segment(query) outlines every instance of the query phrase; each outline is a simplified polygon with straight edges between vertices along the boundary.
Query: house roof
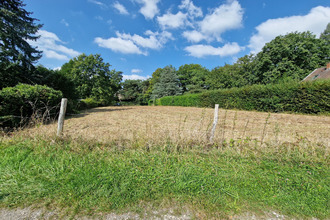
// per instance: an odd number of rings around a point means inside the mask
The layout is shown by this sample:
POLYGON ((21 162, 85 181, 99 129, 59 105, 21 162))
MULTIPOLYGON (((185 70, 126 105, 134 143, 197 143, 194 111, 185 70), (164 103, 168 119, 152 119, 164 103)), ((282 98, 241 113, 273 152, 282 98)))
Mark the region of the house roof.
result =
POLYGON ((325 67, 319 68, 315 70, 302 80, 305 81, 312 81, 322 79, 330 79, 330 63, 328 63, 327 67, 325 67))

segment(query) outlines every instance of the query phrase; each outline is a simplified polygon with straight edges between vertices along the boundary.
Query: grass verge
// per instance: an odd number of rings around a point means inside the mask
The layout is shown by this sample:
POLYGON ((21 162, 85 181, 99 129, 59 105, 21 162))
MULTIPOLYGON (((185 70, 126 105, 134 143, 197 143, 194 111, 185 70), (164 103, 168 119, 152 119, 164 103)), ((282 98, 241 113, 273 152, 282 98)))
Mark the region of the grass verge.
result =
POLYGON ((298 146, 278 146, 273 152, 245 143, 245 145, 232 143, 220 148, 207 148, 184 146, 177 146, 171 143, 161 146, 133 148, 118 147, 115 145, 65 139, 51 138, 30 138, 15 137, 1 140, 0 153, 0 207, 8 207, 29 206, 40 203, 44 206, 56 207, 74 215, 78 214, 89 215, 102 212, 122 212, 127 211, 142 212, 143 204, 153 204, 156 208, 167 202, 182 207, 190 207, 194 214, 201 212, 205 218, 224 218, 237 213, 251 212, 259 213, 263 211, 276 210, 286 215, 301 218, 316 217, 322 219, 329 218, 329 181, 329 162, 326 149, 321 146, 310 146, 306 148, 298 146))

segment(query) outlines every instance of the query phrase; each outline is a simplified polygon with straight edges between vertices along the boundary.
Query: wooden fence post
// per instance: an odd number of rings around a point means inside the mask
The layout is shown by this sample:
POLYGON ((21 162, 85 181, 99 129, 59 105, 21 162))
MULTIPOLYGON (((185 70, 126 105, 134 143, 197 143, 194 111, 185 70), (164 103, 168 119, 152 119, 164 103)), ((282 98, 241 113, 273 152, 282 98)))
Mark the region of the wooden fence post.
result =
POLYGON ((214 135, 218 120, 218 116, 219 104, 215 104, 214 119, 213 125, 212 128, 210 135, 209 142, 212 143, 213 143, 213 141, 214 135))
POLYGON ((60 112, 58 120, 58 123, 57 136, 61 136, 63 131, 64 121, 66 111, 67 103, 67 98, 62 98, 61 103, 60 112))

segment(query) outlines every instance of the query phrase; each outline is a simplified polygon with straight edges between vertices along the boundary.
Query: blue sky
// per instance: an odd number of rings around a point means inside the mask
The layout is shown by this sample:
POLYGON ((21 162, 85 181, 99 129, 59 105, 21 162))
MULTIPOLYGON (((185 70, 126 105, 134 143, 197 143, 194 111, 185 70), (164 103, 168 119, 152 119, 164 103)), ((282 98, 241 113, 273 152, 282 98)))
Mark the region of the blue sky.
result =
POLYGON ((324 0, 24 0, 26 10, 34 13, 32 17, 39 19, 44 26, 39 32, 40 38, 37 42, 30 42, 43 51, 43 57, 38 63, 52 69, 59 68, 70 59, 82 53, 89 54, 101 54, 105 62, 109 62, 113 66, 110 68, 123 72, 124 79, 144 79, 151 76, 157 68, 172 65, 177 68, 183 64, 197 63, 211 70, 215 67, 234 62, 238 58, 247 54, 259 52, 264 45, 279 35, 295 31, 311 31, 318 37, 330 21, 330 0, 324 0))

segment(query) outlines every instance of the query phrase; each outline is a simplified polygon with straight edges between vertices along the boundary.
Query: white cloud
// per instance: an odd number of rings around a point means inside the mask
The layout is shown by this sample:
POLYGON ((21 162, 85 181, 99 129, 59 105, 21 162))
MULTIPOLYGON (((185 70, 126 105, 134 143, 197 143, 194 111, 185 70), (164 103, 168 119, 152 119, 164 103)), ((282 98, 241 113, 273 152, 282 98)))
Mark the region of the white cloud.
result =
POLYGON ((199 58, 207 56, 221 56, 219 57, 230 56, 239 53, 243 48, 239 46, 236 42, 232 42, 234 43, 230 43, 226 44, 222 47, 214 47, 210 45, 201 45, 203 44, 189 46, 185 48, 185 51, 189 52, 189 55, 195 57, 199 58))
POLYGON ((144 72, 140 69, 133 69, 132 68, 131 73, 139 73, 144 72))
POLYGON ((265 43, 269 42, 279 35, 284 35, 291 32, 297 31, 299 32, 310 31, 319 36, 322 31, 323 31, 330 20, 330 7, 317 6, 319 7, 312 8, 310 12, 306 15, 300 16, 294 16, 275 19, 270 19, 264 22, 256 27, 257 33, 251 37, 249 47, 253 53, 259 52, 265 44, 265 43))
POLYGON ((46 57, 47 58, 51 59, 64 60, 69 60, 68 56, 61 54, 58 53, 54 51, 46 49, 43 49, 43 53, 46 57))
POLYGON ((209 36, 209 37, 217 39, 219 41, 221 41, 221 34, 229 30, 236 29, 242 27, 243 10, 241 6, 237 0, 228 0, 227 3, 222 5, 217 8, 211 13, 205 16, 205 18, 199 23, 200 29, 202 33, 209 36))
POLYGON ((95 4, 99 6, 104 9, 108 8, 107 5, 106 5, 103 3, 99 1, 95 0, 88 0, 88 2, 95 4))
POLYGON ((61 44, 65 44, 61 41, 56 34, 43 30, 39 30, 37 34, 41 36, 40 37, 37 41, 29 41, 30 45, 37 46, 39 50, 43 51, 43 55, 48 58, 60 60, 68 60, 73 57, 78 56, 80 53, 72 49, 66 47, 61 44))
POLYGON ((134 74, 130 75, 123 75, 123 80, 131 79, 132 80, 145 80, 149 78, 149 77, 142 76, 134 74))
POLYGON ((117 1, 117 2, 114 3, 113 6, 116 10, 117 9, 120 14, 127 15, 129 14, 125 7, 117 1))
POLYGON ((179 5, 179 9, 186 9, 188 12, 189 16, 194 17, 202 17, 203 15, 202 9, 200 7, 196 7, 191 0, 182 0, 181 5, 179 5))
POLYGON ((52 69, 56 71, 57 69, 57 71, 61 70, 62 67, 57 67, 52 69))
POLYGON ((147 55, 141 51, 131 40, 126 40, 119 38, 114 38, 112 37, 108 39, 103 39, 99 37, 98 37, 93 41, 96 43, 101 47, 110 49, 115 52, 118 52, 126 54, 142 54, 147 55))
POLYGON ((174 29, 179 28, 184 26, 186 21, 187 21, 187 14, 185 14, 180 11, 176 14, 168 13, 161 16, 157 17, 157 20, 160 25, 163 29, 169 28, 170 30, 171 28, 174 29))
POLYGON ((153 49, 157 49, 161 47, 160 43, 158 41, 155 37, 156 36, 151 36, 148 38, 144 38, 139 35, 133 34, 135 35, 125 34, 126 33, 121 34, 118 32, 116 33, 119 38, 132 41, 133 42, 137 45, 141 47, 149 48, 153 49))
POLYGON ((134 0, 138 3, 143 5, 139 11, 142 15, 143 14, 146 19, 153 19, 155 15, 159 13, 159 10, 157 5, 160 0, 134 0))
POLYGON ((149 30, 144 33, 149 37, 143 37, 136 34, 132 35, 124 33, 116 32, 117 37, 115 39, 114 37, 107 39, 95 38, 95 42, 101 47, 107 48, 112 50, 116 52, 127 54, 141 54, 145 55, 149 54, 145 51, 142 51, 141 48, 146 49, 150 49, 157 50, 163 47, 163 46, 168 40, 173 39, 171 33, 165 31, 160 33, 158 32, 153 32, 149 30))
POLYGON ((188 41, 196 43, 205 40, 209 42, 214 41, 212 40, 222 41, 221 34, 225 33, 224 32, 242 27, 242 21, 244 12, 241 6, 237 0, 228 0, 223 4, 218 7, 213 9, 200 21, 195 21, 195 17, 202 17, 202 13, 201 9, 197 8, 190 0, 183 0, 181 5, 179 7, 182 9, 186 8, 188 11, 189 17, 188 15, 189 20, 188 24, 192 27, 194 27, 194 30, 184 32, 183 35, 188 41))
POLYGON ((187 31, 183 32, 183 34, 182 35, 190 42, 196 43, 201 41, 205 39, 207 39, 207 37, 202 34, 202 33, 195 30, 191 31, 187 31))

